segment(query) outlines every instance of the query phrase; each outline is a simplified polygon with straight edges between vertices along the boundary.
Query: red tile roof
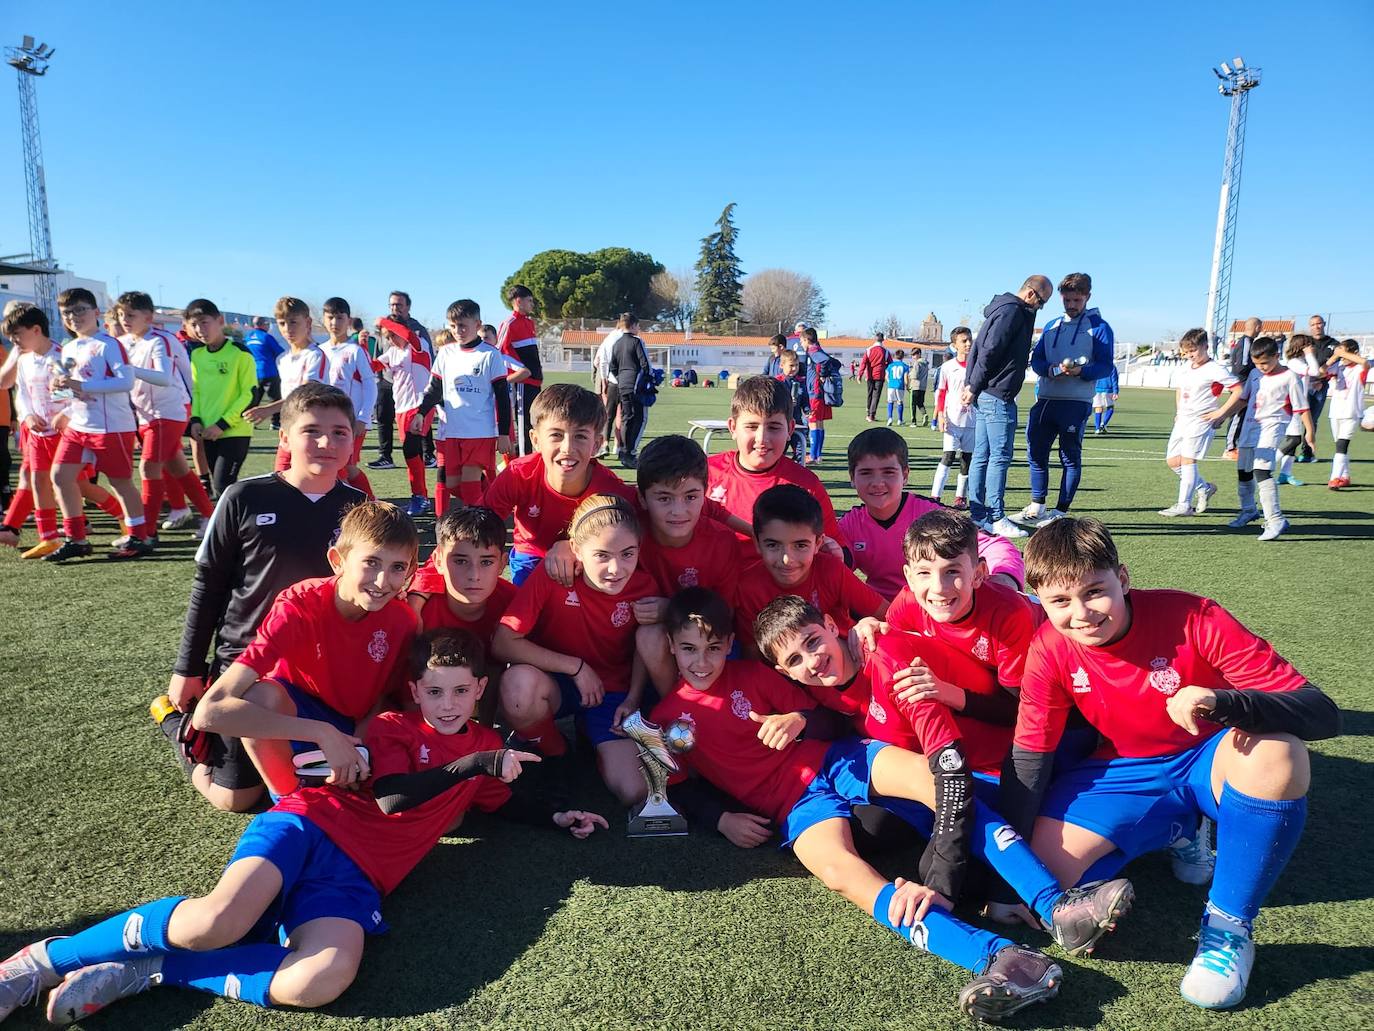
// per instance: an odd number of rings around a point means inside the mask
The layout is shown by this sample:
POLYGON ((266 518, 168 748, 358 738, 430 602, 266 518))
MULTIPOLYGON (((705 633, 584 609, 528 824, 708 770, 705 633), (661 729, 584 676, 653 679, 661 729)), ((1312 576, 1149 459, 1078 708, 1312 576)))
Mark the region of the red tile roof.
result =
MULTIPOLYGON (((1291 319, 1281 319, 1279 320, 1262 320, 1261 333, 1266 335, 1278 333, 1287 335, 1293 332, 1296 323, 1291 319)), ((1245 319, 1232 321, 1229 333, 1245 333, 1245 319)))

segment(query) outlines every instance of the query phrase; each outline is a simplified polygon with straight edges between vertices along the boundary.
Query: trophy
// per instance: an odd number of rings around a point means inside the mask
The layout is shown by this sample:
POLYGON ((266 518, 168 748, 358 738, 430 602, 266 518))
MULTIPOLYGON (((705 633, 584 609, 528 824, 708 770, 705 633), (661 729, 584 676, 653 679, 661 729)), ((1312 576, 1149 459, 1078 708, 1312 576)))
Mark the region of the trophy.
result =
POLYGON ((674 809, 667 799, 668 776, 680 768, 674 753, 681 754, 691 749, 695 743, 695 729, 690 720, 676 719, 662 728, 644 719, 637 711, 623 720, 621 728, 636 745, 641 766, 648 788, 648 797, 641 806, 629 815, 628 836, 632 838, 647 837, 679 836, 687 834, 686 819, 674 809))
MULTIPOLYGON (((51 389, 50 393, 52 400, 61 402, 74 400, 76 391, 70 387, 51 389)), ((60 376, 67 377, 77 367, 76 358, 68 357, 60 363, 60 376)), ((54 375, 52 379, 57 379, 58 375, 54 375)))

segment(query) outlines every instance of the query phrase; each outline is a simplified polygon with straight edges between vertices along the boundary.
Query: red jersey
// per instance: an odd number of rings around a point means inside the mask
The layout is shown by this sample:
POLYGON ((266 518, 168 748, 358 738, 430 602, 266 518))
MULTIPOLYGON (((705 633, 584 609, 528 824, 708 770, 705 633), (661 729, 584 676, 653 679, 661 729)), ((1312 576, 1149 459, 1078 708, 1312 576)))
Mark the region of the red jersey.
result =
MULTIPOLYGON (((708 499, 720 503, 732 514, 751 524, 754 504, 759 495, 768 488, 785 483, 799 486, 815 497, 820 504, 824 520, 823 532, 844 546, 848 543, 839 527, 829 495, 819 479, 814 473, 784 456, 768 470, 755 472, 744 469, 739 463, 737 449, 709 456, 708 461, 708 499)), ((749 541, 749 536, 741 534, 739 539, 749 541)))
POLYGON ((1195 737, 1168 718, 1166 700, 1183 686, 1238 690, 1289 691, 1303 687, 1308 680, 1264 641, 1213 600, 1180 591, 1131 589, 1126 597, 1131 607, 1131 624, 1123 638, 1102 647, 1087 647, 1069 640, 1048 623, 1042 625, 1031 643, 1022 688, 1015 745, 1036 752, 1053 751, 1058 745, 1069 709, 1076 705, 1106 739, 1096 754, 1101 757, 1153 757, 1176 754, 1193 747, 1223 729, 1220 725, 1199 720, 1200 734, 1195 737))
POLYGON ((886 619, 892 629, 906 631, 941 640, 960 653, 971 656, 996 673, 997 681, 1006 688, 1021 687, 1025 656, 1035 625, 1030 602, 1018 592, 999 583, 985 582, 975 590, 972 611, 958 622, 944 623, 932 619, 918 603, 907 587, 900 591, 888 611, 886 619))
POLYGON ((594 459, 588 486, 580 495, 568 496, 557 492, 547 484, 542 456, 536 453, 510 461, 487 489, 482 504, 491 508, 504 520, 515 514, 513 548, 523 553, 543 557, 555 542, 566 539, 573 512, 585 497, 597 494, 613 494, 635 503, 635 490, 594 459))
POLYGON ((866 724, 871 698, 871 687, 866 670, 862 670, 847 684, 832 686, 798 683, 799 687, 819 705, 848 717, 858 735, 877 736, 867 732, 866 724))
POLYGON ((695 747, 679 757, 680 763, 755 812, 780 824, 822 767, 830 742, 805 738, 778 752, 758 741, 759 724, 750 719, 750 710, 760 715, 810 710, 816 706, 800 689, 758 662, 727 660, 721 674, 706 692, 700 691, 679 680, 675 688, 653 708, 650 719, 661 726, 679 718, 693 722, 696 735, 695 747))
POLYGON ((877 649, 867 657, 864 673, 870 683, 871 695, 864 729, 867 736, 930 756, 957 739, 972 770, 998 775, 1011 744, 1012 727, 995 725, 960 715, 938 701, 899 702, 892 691, 895 674, 920 658, 938 678, 955 684, 971 693, 993 694, 1004 689, 997 682, 993 669, 937 639, 897 631, 880 637, 877 649))
POLYGON ((499 623, 548 650, 581 658, 597 673, 607 691, 628 691, 638 626, 632 609, 635 601, 660 595, 657 585, 650 575, 637 568, 620 594, 612 595, 598 591, 580 577, 571 589, 560 586, 541 563, 517 590, 499 623))
POLYGON ((775 598, 786 595, 799 596, 835 620, 841 634, 847 634, 854 624, 853 612, 863 616, 874 615, 885 603, 885 599, 855 575, 843 562, 829 554, 817 553, 806 578, 793 587, 783 588, 774 581, 761 560, 755 559, 739 573, 739 583, 735 609, 737 632, 743 635, 744 640, 752 640, 754 619, 775 598))
POLYGON ((419 612, 423 632, 443 628, 453 628, 471 631, 482 642, 489 660, 491 643, 496 628, 517 591, 514 584, 504 579, 499 580, 483 607, 483 613, 472 621, 464 620, 452 611, 441 576, 438 593, 432 594, 419 612))
MULTIPOLYGON (((700 586, 714 590, 734 607, 741 563, 740 547, 736 534, 727 527, 703 514, 696 525, 691 540, 684 546, 672 547, 659 544, 646 527, 641 544, 638 566, 654 578, 662 595, 668 598, 687 587, 700 586)), ((641 511, 641 517, 647 521, 647 516, 641 511)))
MULTIPOLYGON (((497 331, 498 347, 502 354, 519 361, 518 348, 524 346, 537 346, 539 342, 536 325, 532 317, 513 311, 500 325, 497 331)), ((524 382, 536 387, 542 386, 542 380, 531 377, 524 382)))
MULTIPOLYGON (((464 812, 473 807, 483 812, 495 811, 510 798, 510 788, 498 779, 480 774, 460 782, 443 793, 403 812, 387 815, 380 810, 369 787, 355 792, 330 786, 304 788, 281 799, 272 809, 303 816, 318 826, 357 865, 382 895, 392 892, 464 812)), ((382 712, 370 724, 366 738, 373 780, 386 775, 413 773, 438 768, 472 753, 502 748, 501 737, 494 731, 469 721, 460 733, 444 735, 432 728, 418 712, 382 712)))
POLYGON ((262 676, 287 681, 317 698, 342 715, 358 720, 366 716, 386 693, 404 687, 409 647, 417 631, 418 618, 404 601, 395 597, 378 612, 369 613, 357 621, 348 621, 336 610, 335 599, 337 577, 306 579, 280 592, 257 631, 256 637, 236 659, 262 676))

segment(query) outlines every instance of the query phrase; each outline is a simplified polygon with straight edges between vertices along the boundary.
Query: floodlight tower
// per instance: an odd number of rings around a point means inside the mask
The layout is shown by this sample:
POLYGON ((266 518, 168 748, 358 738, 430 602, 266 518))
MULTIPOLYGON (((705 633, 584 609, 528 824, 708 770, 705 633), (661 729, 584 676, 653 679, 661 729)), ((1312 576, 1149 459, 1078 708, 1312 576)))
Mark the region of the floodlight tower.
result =
POLYGON ((31 248, 30 257, 32 265, 45 270, 34 275, 38 305, 45 310, 56 326, 56 265, 53 256, 36 98, 35 78, 45 75, 55 48, 43 44, 35 45, 34 37, 25 35, 19 47, 5 47, 6 63, 17 69, 31 248))
POLYGON ((1218 89, 1221 95, 1230 98, 1231 104, 1206 315, 1206 325, 1214 354, 1219 354, 1227 335, 1230 281, 1238 211, 1249 92, 1260 84, 1261 69, 1246 66, 1240 57, 1235 57, 1233 67, 1224 62, 1213 72, 1220 81, 1218 89))

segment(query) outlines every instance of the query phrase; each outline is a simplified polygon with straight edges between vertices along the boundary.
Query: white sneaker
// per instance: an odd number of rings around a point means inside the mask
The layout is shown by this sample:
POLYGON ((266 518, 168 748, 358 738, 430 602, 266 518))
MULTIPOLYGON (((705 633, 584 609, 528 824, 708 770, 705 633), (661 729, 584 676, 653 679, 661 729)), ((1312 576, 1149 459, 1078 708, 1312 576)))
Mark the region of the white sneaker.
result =
POLYGON ((1286 531, 1289 527, 1289 521, 1285 518, 1281 518, 1275 522, 1267 522, 1264 530, 1258 537, 1258 541, 1271 541, 1276 539, 1286 531))
POLYGON ((1206 512, 1210 500, 1219 492, 1217 485, 1206 481, 1198 487, 1194 493, 1194 511, 1200 515, 1206 512))
POLYGON ((892 419, 888 418, 886 422, 886 427, 890 427, 894 424, 893 423, 892 419))
POLYGON ((161 529, 170 530, 180 530, 193 525, 193 518, 189 507, 170 511, 167 518, 161 524, 161 529))
POLYGON ((1035 521, 1034 525, 1038 528, 1044 527, 1057 520, 1065 517, 1066 513, 1056 508, 1052 508, 1047 510, 1035 521))
POLYGON ((1028 537, 1028 532, 1004 516, 991 525, 989 529, 990 533, 1012 539, 1028 537))
POLYGON ((1031 502, 1013 517, 1017 522, 1028 522, 1035 523, 1045 514, 1046 510, 1044 503, 1031 502))
POLYGON ((1173 873, 1176 879, 1184 883, 1203 886, 1212 880, 1216 859, 1213 844, 1213 825, 1211 820, 1204 816, 1200 820, 1196 833, 1190 838, 1179 838, 1168 849, 1173 873))
POLYGON ((47 1020, 54 1026, 67 1026, 90 1016, 116 1001, 144 991, 161 983, 162 955, 141 957, 133 962, 106 962, 81 968, 67 975, 63 982, 50 992, 46 1007, 47 1020))
POLYGON ((1170 518, 1194 515, 1194 510, 1190 505, 1177 503, 1167 508, 1157 512, 1162 517, 1170 518))
POLYGON ((1196 953, 1180 985, 1181 997, 1197 1006, 1210 1009, 1225 1009, 1237 1005, 1244 997, 1254 960, 1254 946, 1250 930, 1244 923, 1225 914, 1208 904, 1205 910, 1196 953))
POLYGON ((61 982, 62 976, 54 971, 48 959, 46 947, 54 938, 48 938, 25 947, 0 963, 0 1020, 4 1019, 20 1007, 34 1001, 40 991, 53 987, 61 982))
POLYGON ((1233 520, 1228 523, 1228 526, 1233 529, 1239 529, 1243 528, 1252 522, 1260 518, 1261 514, 1258 509, 1250 508, 1246 508, 1241 510, 1233 520))

